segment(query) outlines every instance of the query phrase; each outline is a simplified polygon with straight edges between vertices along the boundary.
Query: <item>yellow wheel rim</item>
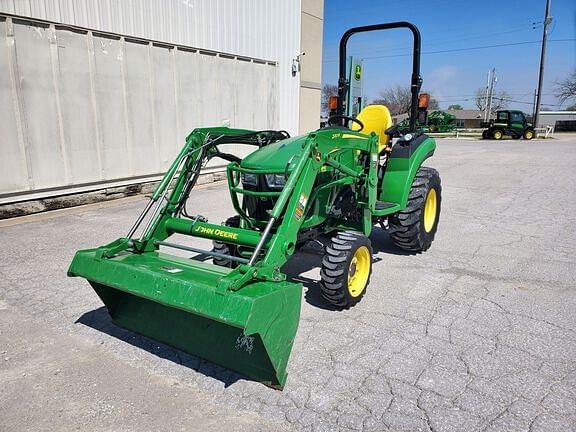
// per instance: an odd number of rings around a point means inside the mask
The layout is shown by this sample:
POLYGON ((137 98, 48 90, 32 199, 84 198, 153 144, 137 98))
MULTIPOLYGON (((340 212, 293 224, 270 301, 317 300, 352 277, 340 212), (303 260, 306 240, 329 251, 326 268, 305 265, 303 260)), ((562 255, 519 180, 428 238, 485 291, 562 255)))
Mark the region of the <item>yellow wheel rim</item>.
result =
POLYGON ((495 133, 494 131, 494 138, 496 139, 500 139, 502 137, 502 133, 500 131, 496 131, 495 133))
POLYGON ((426 232, 430 232, 434 225, 436 219, 437 207, 437 195, 436 191, 433 187, 429 192, 426 199, 424 207, 424 227, 426 232))
POLYGON ((352 297, 357 297, 364 291, 369 277, 371 265, 371 255, 369 250, 366 246, 362 246, 357 249, 350 263, 348 275, 348 291, 352 297))
POLYGON ((525 137, 527 139, 532 139, 533 137, 533 133, 531 131, 527 131, 529 132, 526 132, 525 137))

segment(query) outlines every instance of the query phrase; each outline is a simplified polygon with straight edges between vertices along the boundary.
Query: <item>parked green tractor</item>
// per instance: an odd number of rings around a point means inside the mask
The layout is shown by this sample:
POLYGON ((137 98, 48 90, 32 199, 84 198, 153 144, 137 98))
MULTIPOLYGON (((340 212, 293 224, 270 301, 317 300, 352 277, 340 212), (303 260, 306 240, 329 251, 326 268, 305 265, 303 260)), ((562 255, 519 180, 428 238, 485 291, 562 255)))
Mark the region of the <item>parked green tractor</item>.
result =
POLYGON ((391 240, 400 248, 415 253, 427 250, 433 241, 438 225, 441 202, 441 180, 435 169, 422 167, 422 163, 433 154, 436 147, 434 140, 415 130, 416 117, 422 115, 423 103, 419 106, 420 72, 420 34, 411 23, 400 22, 355 28, 345 32, 340 45, 340 74, 337 112, 326 127, 301 136, 291 137, 285 131, 254 131, 221 127, 195 129, 127 235, 99 248, 77 251, 68 271, 68 275, 86 278, 107 307, 114 322, 118 325, 242 373, 271 387, 282 388, 286 380, 286 368, 298 326, 303 284, 288 280, 283 266, 307 241, 327 238, 319 288, 328 303, 339 309, 352 307, 365 295, 372 271, 373 250, 369 237, 376 223, 389 231, 391 240), (411 131, 403 135, 394 127, 388 109, 380 105, 366 107, 356 118, 343 115, 348 85, 345 74, 346 44, 351 35, 362 32, 407 27, 415 37, 412 81, 411 131), (203 166, 213 157, 227 160, 228 189, 235 214, 222 224, 208 222, 207 218, 190 210, 196 204, 191 193, 203 166), (215 243, 212 251, 178 243, 169 238, 175 234, 210 239, 215 243), (254 145, 255 151, 243 159, 220 151, 223 144, 254 145), (212 257, 213 263, 166 254, 170 248, 212 257))
MULTIPOLYGON (((417 122, 417 126, 424 132, 437 133, 444 133, 453 132, 456 127, 456 116, 455 116, 444 111, 437 110, 431 112, 427 117, 426 123, 422 125, 417 122)), ((410 129, 409 117, 398 124, 399 131, 408 132, 410 129)))
POLYGON ((506 136, 510 136, 514 139, 518 139, 523 138, 527 140, 532 140, 535 136, 535 131, 532 124, 528 123, 524 114, 522 111, 512 110, 501 110, 496 112, 496 119, 488 122, 483 122, 482 127, 488 128, 484 130, 482 135, 483 139, 489 139, 500 140, 506 136))

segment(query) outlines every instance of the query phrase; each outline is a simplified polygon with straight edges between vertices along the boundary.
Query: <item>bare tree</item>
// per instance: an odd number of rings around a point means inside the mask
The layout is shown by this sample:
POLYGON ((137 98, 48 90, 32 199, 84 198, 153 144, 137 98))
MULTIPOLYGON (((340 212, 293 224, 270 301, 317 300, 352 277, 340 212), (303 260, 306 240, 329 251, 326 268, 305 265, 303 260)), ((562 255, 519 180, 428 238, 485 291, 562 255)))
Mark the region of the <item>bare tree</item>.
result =
MULTIPOLYGON (((371 103, 387 106, 391 114, 394 115, 409 113, 410 111, 412 96, 410 87, 398 85, 394 87, 391 87, 380 92, 379 97, 372 101, 371 103)), ((440 110, 439 102, 434 97, 430 96, 428 110, 440 110)))
POLYGON ((338 94, 338 86, 333 84, 324 84, 322 88, 321 95, 321 108, 322 112, 327 113, 329 110, 329 105, 328 107, 330 97, 333 96, 337 96, 338 94))
POLYGON ((576 70, 565 79, 556 81, 555 86, 555 95, 558 99, 561 104, 565 103, 567 101, 576 101, 576 70))
MULTIPOLYGON (((509 104, 510 100, 509 94, 505 91, 501 91, 499 92, 494 92, 492 99, 491 110, 492 112, 503 109, 507 108, 509 104)), ((479 88, 475 94, 475 101, 476 105, 479 109, 483 111, 487 109, 487 105, 486 88, 479 88)))
POLYGON ((406 87, 398 85, 381 91, 378 98, 373 101, 373 104, 379 104, 386 105, 392 115, 397 115, 399 114, 408 113, 411 105, 411 94, 410 87, 406 87))

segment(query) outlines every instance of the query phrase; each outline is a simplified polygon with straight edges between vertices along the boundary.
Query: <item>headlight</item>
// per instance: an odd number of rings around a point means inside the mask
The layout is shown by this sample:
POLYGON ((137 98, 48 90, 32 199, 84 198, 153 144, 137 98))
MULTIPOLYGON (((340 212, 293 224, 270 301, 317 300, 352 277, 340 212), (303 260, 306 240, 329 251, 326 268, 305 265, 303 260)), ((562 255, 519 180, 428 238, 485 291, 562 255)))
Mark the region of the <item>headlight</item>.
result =
POLYGON ((241 173, 241 180, 243 185, 256 186, 257 186, 257 175, 255 174, 241 173))
POLYGON ((285 185, 286 181, 286 177, 284 175, 278 174, 266 174, 265 176, 267 185, 271 189, 282 189, 285 185))

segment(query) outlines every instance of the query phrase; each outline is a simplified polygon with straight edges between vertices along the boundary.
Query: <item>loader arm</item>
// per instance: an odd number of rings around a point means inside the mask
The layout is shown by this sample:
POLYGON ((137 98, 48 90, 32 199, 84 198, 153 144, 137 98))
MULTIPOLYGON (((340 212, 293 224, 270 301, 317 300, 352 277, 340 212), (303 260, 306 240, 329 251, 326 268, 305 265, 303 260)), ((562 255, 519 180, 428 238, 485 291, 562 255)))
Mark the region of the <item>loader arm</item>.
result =
MULTIPOLYGON (((376 199, 377 165, 376 166, 378 141, 376 136, 367 137, 358 133, 334 133, 334 130, 311 132, 304 142, 301 155, 293 168, 283 189, 270 213, 270 217, 258 238, 258 242, 254 245, 255 235, 253 230, 225 228, 225 232, 239 235, 227 237, 226 241, 247 246, 255 246, 250 261, 241 265, 220 280, 219 291, 238 290, 253 280, 284 281, 286 276, 279 270, 282 266, 295 251, 298 235, 315 196, 314 191, 316 180, 322 168, 328 166, 341 174, 334 184, 340 184, 345 182, 363 184, 367 182, 372 186, 366 188, 367 195, 362 203, 364 208, 363 229, 368 235, 372 226, 370 205, 373 210, 376 199), (357 151, 370 155, 368 167, 359 166, 354 169, 339 163, 334 157, 338 152, 357 151)), ((183 233, 191 232, 214 239, 213 233, 206 233, 192 227, 192 222, 188 227, 178 232, 183 233)))

